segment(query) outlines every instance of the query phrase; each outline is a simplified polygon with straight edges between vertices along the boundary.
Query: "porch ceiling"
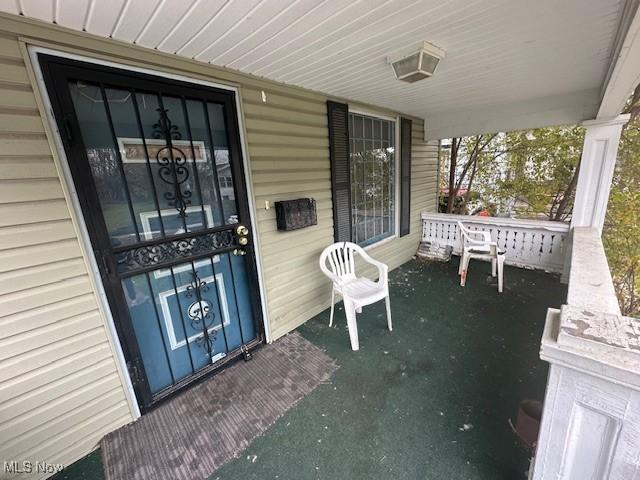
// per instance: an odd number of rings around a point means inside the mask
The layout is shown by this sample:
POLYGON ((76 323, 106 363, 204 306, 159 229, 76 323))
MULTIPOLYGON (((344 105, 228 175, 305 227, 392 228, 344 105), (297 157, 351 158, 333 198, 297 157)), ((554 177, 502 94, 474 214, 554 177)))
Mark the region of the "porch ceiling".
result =
POLYGON ((85 0, 20 0, 0 2, 1 10, 175 54, 337 96, 400 111, 427 119, 427 136, 434 138, 499 129, 509 129, 556 123, 574 122, 596 117, 607 81, 625 35, 630 9, 635 13, 636 0, 538 0, 534 2, 506 0, 356 0, 246 0, 240 1, 210 0, 112 0, 108 2, 85 0), (446 55, 434 77, 411 85, 396 80, 386 59, 414 51, 425 39, 445 49, 446 55))

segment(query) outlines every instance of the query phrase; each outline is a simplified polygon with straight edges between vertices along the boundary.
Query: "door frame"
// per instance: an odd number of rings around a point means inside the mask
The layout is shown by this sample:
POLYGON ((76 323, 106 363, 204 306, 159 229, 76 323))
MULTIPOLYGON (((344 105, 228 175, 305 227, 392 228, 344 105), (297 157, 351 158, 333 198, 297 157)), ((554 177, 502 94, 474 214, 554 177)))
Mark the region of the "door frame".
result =
POLYGON ((254 241, 253 245, 259 299, 262 317, 261 323, 265 342, 271 343, 269 323, 259 237, 256 227, 256 213, 248 152, 239 87, 232 85, 207 81, 178 74, 174 74, 152 69, 133 66, 122 63, 102 60, 40 46, 27 45, 27 51, 35 77, 37 89, 43 102, 48 125, 52 134, 59 165, 59 176, 68 195, 67 200, 73 210, 72 217, 77 230, 78 239, 89 269, 89 273, 95 286, 99 307, 104 316, 110 342, 113 348, 118 366, 124 380, 125 392, 132 408, 134 419, 141 415, 140 400, 136 395, 112 311, 101 276, 73 178, 59 128, 54 115, 51 101, 38 58, 38 53, 122 70, 126 72, 139 73, 170 80, 229 91, 233 93, 236 110, 236 118, 244 180, 252 234, 254 241))

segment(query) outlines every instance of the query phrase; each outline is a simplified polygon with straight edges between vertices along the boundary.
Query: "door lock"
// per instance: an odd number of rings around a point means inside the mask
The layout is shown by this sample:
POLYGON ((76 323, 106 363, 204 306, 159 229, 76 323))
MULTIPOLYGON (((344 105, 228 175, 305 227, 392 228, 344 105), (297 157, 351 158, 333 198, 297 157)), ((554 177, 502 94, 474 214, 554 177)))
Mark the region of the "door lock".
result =
POLYGON ((246 246, 248 244, 248 240, 247 237, 240 237, 238 240, 238 244, 242 246, 246 246))
POLYGON ((244 237, 248 236, 249 230, 246 226, 242 225, 238 225, 235 230, 237 236, 244 237))
POLYGON ((244 256, 246 255, 246 251, 244 249, 240 248, 237 248, 232 251, 233 255, 238 256, 244 256))

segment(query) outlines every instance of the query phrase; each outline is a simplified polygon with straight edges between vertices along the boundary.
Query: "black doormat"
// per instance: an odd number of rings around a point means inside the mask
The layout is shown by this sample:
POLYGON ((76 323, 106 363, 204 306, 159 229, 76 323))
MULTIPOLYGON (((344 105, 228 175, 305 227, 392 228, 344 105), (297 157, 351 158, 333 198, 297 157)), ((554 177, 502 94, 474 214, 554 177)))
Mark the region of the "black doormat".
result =
POLYGON ((106 480, 199 480, 208 478, 223 464, 236 457, 283 414, 322 383, 328 380, 338 366, 335 361, 297 333, 292 333, 257 351, 251 361, 237 363, 161 405, 135 422, 107 435, 100 443, 106 480))

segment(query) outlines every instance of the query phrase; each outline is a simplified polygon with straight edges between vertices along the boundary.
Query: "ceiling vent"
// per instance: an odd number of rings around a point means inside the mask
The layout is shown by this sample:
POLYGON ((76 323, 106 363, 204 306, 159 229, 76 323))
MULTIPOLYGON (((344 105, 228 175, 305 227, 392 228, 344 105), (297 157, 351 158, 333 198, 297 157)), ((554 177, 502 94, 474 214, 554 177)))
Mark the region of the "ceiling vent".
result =
POLYGON ((445 57, 445 51, 430 43, 425 41, 419 51, 399 59, 391 62, 395 75, 397 79, 409 83, 413 83, 420 80, 431 77, 434 73, 440 61, 445 57))

